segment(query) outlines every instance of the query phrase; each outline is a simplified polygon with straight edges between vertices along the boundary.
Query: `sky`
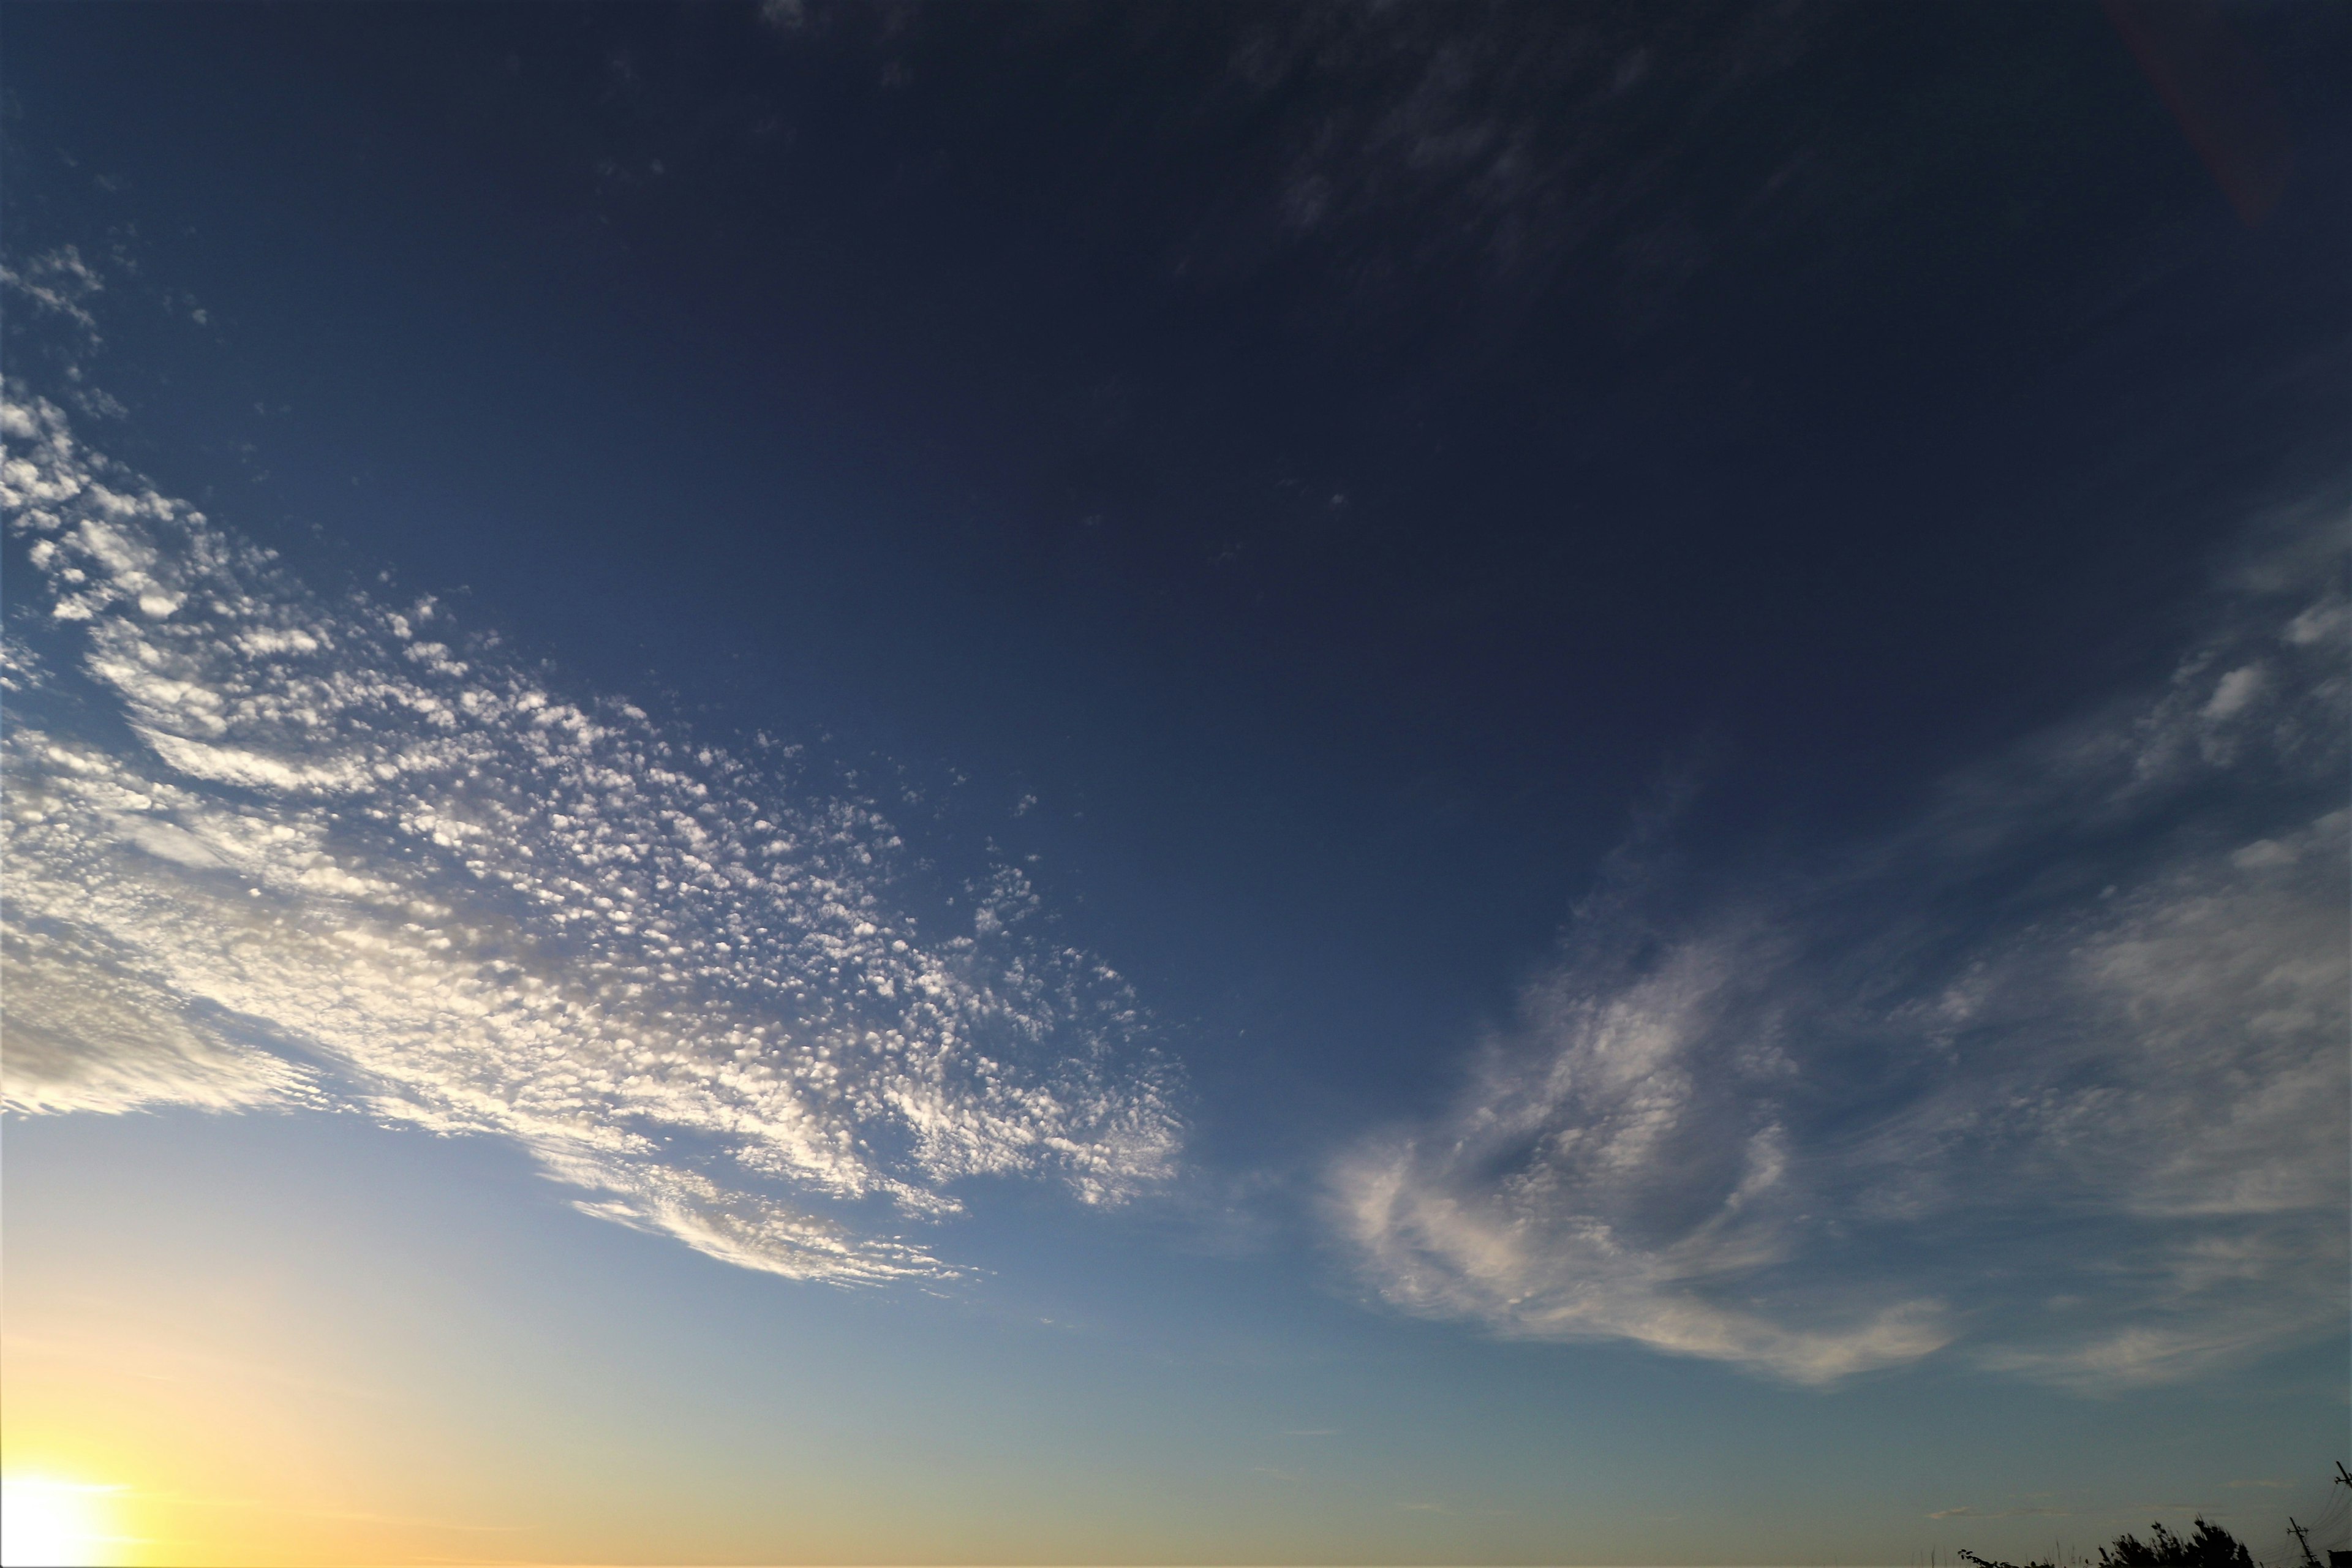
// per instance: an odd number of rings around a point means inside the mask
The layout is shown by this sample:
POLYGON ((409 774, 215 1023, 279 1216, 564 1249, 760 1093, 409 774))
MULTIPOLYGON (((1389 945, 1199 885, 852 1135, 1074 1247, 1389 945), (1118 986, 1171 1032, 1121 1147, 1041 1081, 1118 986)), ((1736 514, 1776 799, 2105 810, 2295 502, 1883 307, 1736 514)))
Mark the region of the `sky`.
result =
POLYGON ((2289 1515, 2350 1546, 2352 1115, 2352 13, 2325 4, 833 4, 92 6, 19 0, 0 19, 0 774, 5 1510, 115 1563, 1906 1564, 2069 1552, 2202 1514, 2285 1562, 2289 1515))

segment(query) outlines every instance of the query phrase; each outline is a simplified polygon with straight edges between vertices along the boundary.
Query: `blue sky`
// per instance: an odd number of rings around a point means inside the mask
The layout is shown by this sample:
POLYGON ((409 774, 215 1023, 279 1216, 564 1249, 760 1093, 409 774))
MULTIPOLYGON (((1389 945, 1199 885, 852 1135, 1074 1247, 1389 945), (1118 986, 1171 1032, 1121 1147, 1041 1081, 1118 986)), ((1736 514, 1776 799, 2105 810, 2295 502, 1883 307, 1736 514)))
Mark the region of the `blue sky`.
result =
POLYGON ((5 30, 7 1204, 9 1471, 113 1488, 126 1561, 1888 1563, 2096 1542, 2202 1509, 2256 1543, 2322 1509, 2346 1422, 2347 847, 2343 16, 2317 6, 2247 6, 2206 31, 2099 7, 801 7, 389 10, 16 6, 5 30))

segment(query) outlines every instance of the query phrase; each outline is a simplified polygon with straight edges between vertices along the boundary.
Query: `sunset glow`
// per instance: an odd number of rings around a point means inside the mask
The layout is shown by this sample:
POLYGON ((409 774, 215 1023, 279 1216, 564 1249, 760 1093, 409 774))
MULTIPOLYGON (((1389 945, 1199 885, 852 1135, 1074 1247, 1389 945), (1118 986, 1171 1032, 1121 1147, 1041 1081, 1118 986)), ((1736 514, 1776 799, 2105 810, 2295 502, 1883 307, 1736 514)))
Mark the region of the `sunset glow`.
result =
POLYGON ((2129 1530, 2276 1565, 2352 1548, 2346 1280, 2352 1249, 2352 18, 2343 0, 685 0, 565 5, 0 1, 0 1072, 5 1565, 621 1564, 890 1568, 2094 1563, 2129 1530))
POLYGON ((86 1565, 110 1565, 125 1562, 111 1498, 120 1489, 30 1474, 0 1478, 0 1563, 82 1568, 86 1565))

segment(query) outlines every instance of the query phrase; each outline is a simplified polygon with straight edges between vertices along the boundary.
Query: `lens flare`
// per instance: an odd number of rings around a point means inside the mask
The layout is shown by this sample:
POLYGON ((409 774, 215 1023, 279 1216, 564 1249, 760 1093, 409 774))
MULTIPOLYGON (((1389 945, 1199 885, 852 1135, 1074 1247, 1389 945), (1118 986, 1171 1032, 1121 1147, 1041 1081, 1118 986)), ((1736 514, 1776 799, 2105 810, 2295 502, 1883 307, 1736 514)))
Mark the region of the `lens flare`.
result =
POLYGON ((120 1489, 68 1481, 48 1477, 23 1476, 0 1479, 0 1564, 52 1565, 68 1568, 117 1563, 120 1540, 112 1531, 108 1496, 120 1489))

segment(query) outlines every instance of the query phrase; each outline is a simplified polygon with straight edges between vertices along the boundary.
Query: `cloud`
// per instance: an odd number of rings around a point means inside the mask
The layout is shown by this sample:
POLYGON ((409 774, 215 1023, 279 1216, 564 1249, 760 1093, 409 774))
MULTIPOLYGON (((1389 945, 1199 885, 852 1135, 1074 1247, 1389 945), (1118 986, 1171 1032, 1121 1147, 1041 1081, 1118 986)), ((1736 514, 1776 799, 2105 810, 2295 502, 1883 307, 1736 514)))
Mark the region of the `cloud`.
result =
POLYGON ((1968 1505, 1932 1511, 1926 1516, 1932 1520, 1953 1519, 2000 1519, 2027 1517, 2068 1517, 2067 1510, 2050 1507, 2031 1507, 2019 1509, 1982 1510, 1968 1505))
POLYGON ((1508 1026, 1494 1031, 1448 1114, 1359 1144, 1331 1172, 1333 1212, 1377 1289, 1402 1308, 1536 1339, 1629 1341, 1813 1384, 1948 1352, 2042 1381, 2097 1389, 2185 1377, 2341 1323, 2347 1092, 2347 623, 2338 520, 2332 511, 2268 530, 2212 597, 2205 629, 2167 679, 1950 779, 1906 828, 1807 869, 1695 895, 1663 870, 1653 823, 1619 853, 1508 1026))
POLYGON ((1247 273, 1288 253, 1321 257, 1330 282, 1318 296, 1352 319, 1437 299, 1508 322, 1571 279, 1578 297, 1607 300, 1609 330, 1630 333, 1654 323, 1735 234, 1748 236, 1829 176, 1841 162, 1836 149, 1790 143, 1787 126, 1769 120, 1767 89, 1813 57, 1822 44, 1822 19, 1789 7, 1529 10, 1499 22, 1483 8, 1303 5, 1245 12, 1215 86, 1191 112, 1201 126, 1228 125, 1245 106, 1249 135, 1232 159, 1235 174, 1185 243, 1181 270, 1208 278, 1247 273))
POLYGON ((741 757, 698 744, 619 700, 574 704, 481 637, 467 647, 438 605, 320 596, 270 555, 78 443, 58 407, 14 391, 1 416, 0 496, 48 595, 47 624, 8 640, 5 1100, 20 1111, 121 1110, 144 1105, 343 1104, 418 1126, 512 1139, 596 1215, 668 1236, 741 1267, 845 1282, 943 1273, 945 1264, 878 1227, 957 1210, 956 1183, 983 1173, 1053 1178, 1087 1203, 1115 1203, 1168 1173, 1180 1146, 1171 1068, 1153 1055, 1135 997, 1100 962, 1043 935, 1038 897, 1014 868, 1000 866, 950 913, 962 931, 915 915, 909 852, 871 802, 806 783, 793 748, 741 757))
POLYGON ((43 312, 62 316, 75 324, 94 343, 98 336, 97 320, 86 301, 104 289, 104 279, 83 260, 77 247, 67 245, 32 257, 17 269, 0 264, 0 284, 29 300, 43 312))

